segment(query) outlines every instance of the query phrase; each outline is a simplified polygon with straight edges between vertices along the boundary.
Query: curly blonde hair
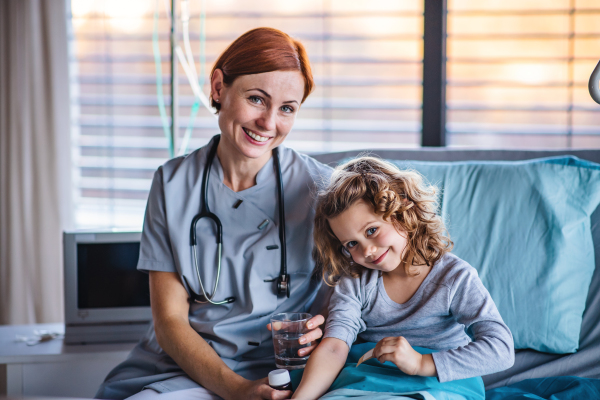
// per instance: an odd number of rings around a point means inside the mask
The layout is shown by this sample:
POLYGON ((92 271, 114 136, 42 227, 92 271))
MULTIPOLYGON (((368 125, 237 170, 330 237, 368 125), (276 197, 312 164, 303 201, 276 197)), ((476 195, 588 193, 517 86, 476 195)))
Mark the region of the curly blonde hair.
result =
POLYGON ((342 276, 350 276, 357 277, 364 268, 342 253, 342 244, 333 233, 328 220, 339 215, 360 200, 373 207, 374 212, 393 224, 396 229, 407 234, 407 246, 404 263, 405 271, 410 274, 411 264, 432 266, 446 253, 452 250, 453 244, 448 235, 441 217, 437 213, 438 206, 436 187, 425 183, 419 172, 408 170, 401 170, 391 163, 372 157, 360 157, 337 167, 333 173, 329 185, 318 194, 315 222, 314 237, 315 246, 313 254, 316 262, 320 267, 324 281, 330 286, 335 286, 342 276), (410 254, 414 259, 410 264, 406 259, 410 254))

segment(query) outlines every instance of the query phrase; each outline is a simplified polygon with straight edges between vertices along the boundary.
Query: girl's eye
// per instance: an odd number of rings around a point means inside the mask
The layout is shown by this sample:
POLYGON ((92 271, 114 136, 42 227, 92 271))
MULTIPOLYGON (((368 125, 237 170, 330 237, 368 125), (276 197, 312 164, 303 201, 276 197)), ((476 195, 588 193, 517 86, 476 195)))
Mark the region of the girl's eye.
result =
POLYGON ((286 113, 292 113, 294 112, 294 108, 288 105, 285 105, 281 107, 281 110, 286 113))
POLYGON ((260 97, 256 96, 250 96, 249 98, 250 102, 251 102, 255 104, 262 104, 262 99, 260 97))
POLYGON ((377 230, 378 229, 374 227, 367 229, 367 236, 370 236, 374 234, 377 230))
POLYGON ((346 244, 346 248, 350 249, 356 246, 357 244, 357 242, 355 241, 351 241, 346 244))

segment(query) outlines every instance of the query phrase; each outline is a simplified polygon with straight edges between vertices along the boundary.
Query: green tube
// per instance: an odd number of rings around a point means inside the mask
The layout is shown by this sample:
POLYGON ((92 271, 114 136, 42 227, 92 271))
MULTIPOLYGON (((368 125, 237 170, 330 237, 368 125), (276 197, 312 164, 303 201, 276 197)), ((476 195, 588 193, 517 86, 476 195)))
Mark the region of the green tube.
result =
MULTIPOLYGON (((205 44, 206 40, 205 29, 205 0, 202 0, 200 18, 200 73, 198 77, 200 90, 203 90, 205 71, 205 65, 206 61, 205 52, 205 44)), ((185 133, 179 151, 179 155, 183 155, 186 151, 193 132, 193 128, 197 114, 200 108, 200 99, 196 98, 192 108, 185 133)))
POLYGON ((166 111, 164 100, 162 77, 162 71, 161 58, 158 37, 158 30, 159 0, 156 0, 155 5, 154 21, 152 41, 153 43, 153 51, 155 63, 156 75, 157 98, 160 115, 164 133, 168 143, 169 153, 170 158, 174 158, 174 144, 171 139, 169 122, 166 111))

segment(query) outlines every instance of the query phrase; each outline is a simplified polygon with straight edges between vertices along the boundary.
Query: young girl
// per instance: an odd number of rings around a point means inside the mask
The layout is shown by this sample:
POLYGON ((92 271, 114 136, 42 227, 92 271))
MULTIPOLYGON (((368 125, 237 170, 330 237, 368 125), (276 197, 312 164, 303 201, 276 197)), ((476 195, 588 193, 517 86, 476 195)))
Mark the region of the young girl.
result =
POLYGON ((381 362, 390 361, 408 375, 435 376, 442 382, 489 374, 508 368, 514 363, 513 339, 488 292, 480 280, 475 269, 451 253, 452 243, 444 233, 445 229, 441 218, 436 214, 437 206, 435 188, 424 184, 422 177, 416 172, 400 170, 390 163, 371 157, 361 157, 336 168, 328 188, 319 194, 314 231, 316 262, 323 267, 323 277, 326 283, 335 287, 330 303, 324 339, 310 357, 301 382, 293 397, 299 399, 316 399, 326 392, 343 367, 352 344, 358 337, 361 341, 378 342, 372 354, 381 362), (420 355, 412 346, 437 350, 434 354, 420 355))

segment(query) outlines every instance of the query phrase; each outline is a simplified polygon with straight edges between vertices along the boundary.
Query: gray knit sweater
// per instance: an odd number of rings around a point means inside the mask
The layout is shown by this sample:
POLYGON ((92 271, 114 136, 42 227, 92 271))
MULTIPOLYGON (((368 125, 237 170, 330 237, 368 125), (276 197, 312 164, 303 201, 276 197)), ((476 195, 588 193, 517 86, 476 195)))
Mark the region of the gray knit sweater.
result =
POLYGON ((330 301, 328 317, 324 337, 333 337, 345 341, 350 348, 357 338, 369 342, 376 342, 389 336, 404 336, 413 347, 422 347, 437 350, 433 357, 440 382, 448 381, 489 374, 509 368, 514 362, 514 345, 511 332, 504 323, 489 293, 480 280, 476 270, 464 261, 449 252, 435 264, 412 298, 403 304, 396 303, 387 295, 380 271, 366 269, 359 278, 342 278, 336 287, 330 301))

